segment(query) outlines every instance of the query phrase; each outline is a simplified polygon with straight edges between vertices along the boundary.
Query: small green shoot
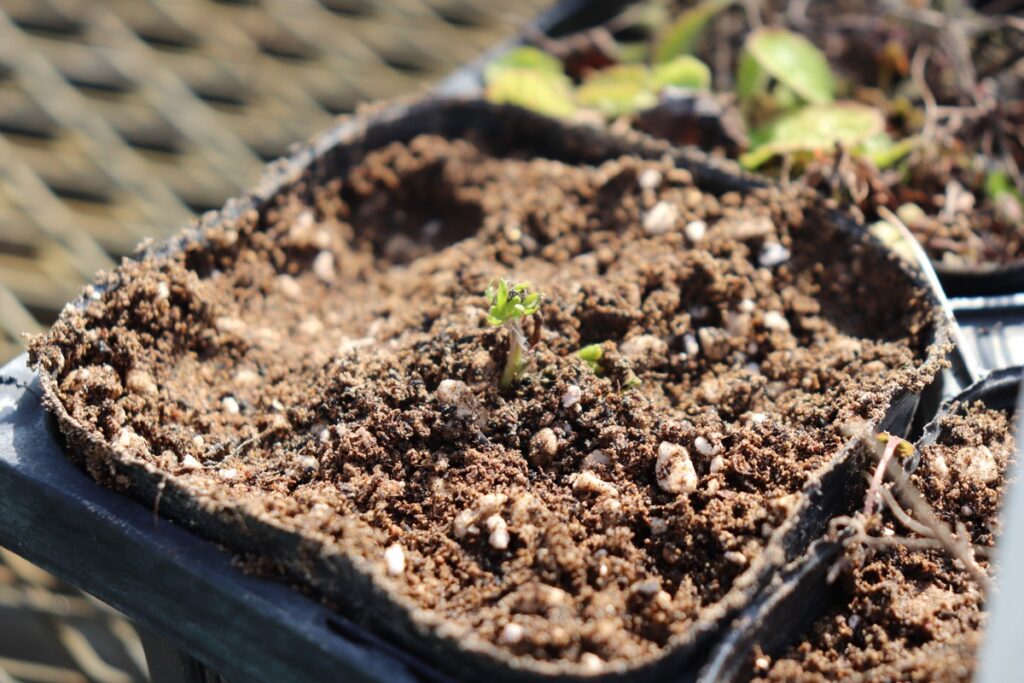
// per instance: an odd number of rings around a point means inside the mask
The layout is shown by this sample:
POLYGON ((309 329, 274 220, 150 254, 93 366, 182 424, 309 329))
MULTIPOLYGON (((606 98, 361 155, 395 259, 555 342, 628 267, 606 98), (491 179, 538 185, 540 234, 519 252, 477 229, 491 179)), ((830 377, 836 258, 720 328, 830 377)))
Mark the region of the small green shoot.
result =
POLYGON ((576 356, 584 361, 595 375, 599 375, 601 371, 600 361, 603 356, 603 350, 601 344, 591 344, 581 348, 576 352, 576 356))
MULTIPOLYGON (((503 327, 509 331, 509 348, 506 364, 499 382, 501 389, 506 390, 521 380, 527 366, 526 354, 530 345, 521 325, 523 319, 538 313, 540 307, 541 297, 540 292, 531 292, 529 283, 510 284, 506 279, 497 279, 488 286, 485 295, 490 305, 487 317, 488 324, 495 327, 503 327)), ((539 316, 534 319, 534 338, 538 338, 541 324, 539 316)))

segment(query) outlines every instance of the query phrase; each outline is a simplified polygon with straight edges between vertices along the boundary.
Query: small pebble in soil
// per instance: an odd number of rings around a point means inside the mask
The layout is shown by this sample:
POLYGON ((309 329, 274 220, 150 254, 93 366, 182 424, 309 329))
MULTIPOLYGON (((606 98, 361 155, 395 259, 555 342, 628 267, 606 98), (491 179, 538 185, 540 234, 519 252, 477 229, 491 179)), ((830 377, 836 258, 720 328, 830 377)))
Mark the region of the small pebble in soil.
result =
POLYGON ((645 215, 643 221, 643 229, 649 235, 660 235, 665 233, 672 229, 677 223, 680 217, 678 208, 673 204, 664 201, 660 201, 649 211, 645 215))
POLYGON ((583 669, 589 673, 599 672, 604 666, 604 661, 598 656, 589 652, 585 652, 580 657, 580 663, 583 669))
POLYGON ((524 634, 524 628, 518 624, 512 623, 508 623, 503 628, 499 636, 498 640, 500 644, 513 645, 517 644, 522 641, 524 634))
POLYGON ((242 334, 247 328, 246 323, 242 320, 236 317, 230 316, 219 316, 214 321, 214 327, 220 332, 225 334, 238 335, 242 334))
POLYGON ((711 443, 708 439, 703 436, 697 436, 694 440, 694 447, 702 456, 713 456, 719 449, 717 445, 711 443))
POLYGON ((652 517, 650 520, 650 526, 652 535, 662 535, 668 531, 668 523, 664 518, 658 517, 652 517))
POLYGON ((508 497, 504 494, 491 493, 481 496, 476 502, 472 508, 464 509, 458 514, 453 522, 453 534, 460 539, 464 538, 470 533, 476 533, 480 530, 474 525, 482 518, 487 518, 496 514, 507 501, 508 497))
POLYGON ((742 566, 747 565, 747 557, 743 553, 736 551, 726 551, 723 556, 729 562, 742 566))
POLYGON ((790 328, 790 324, 784 315, 777 311, 769 311, 764 314, 764 325, 767 329, 775 331, 788 331, 790 328))
POLYGON ((302 291, 301 287, 298 283, 291 275, 285 274, 281 274, 276 277, 276 289, 286 298, 292 300, 299 300, 302 296, 302 291))
POLYGON ((298 331, 302 334, 313 337, 318 336, 323 332, 324 328, 323 323, 319 317, 311 315, 304 318, 298 325, 298 331))
POLYGON ((435 392, 435 396, 439 402, 454 408, 456 416, 460 418, 466 418, 475 417, 477 410, 477 403, 476 398, 467 384, 459 380, 445 379, 440 382, 435 392))
POLYGON ((329 284, 334 282, 336 276, 334 255, 329 251, 324 250, 318 253, 313 261, 312 268, 315 276, 325 283, 329 284))
POLYGON ((705 235, 707 231, 707 225, 705 221, 699 220, 695 220, 687 223, 684 229, 684 233, 688 240, 695 243, 700 241, 705 235))
POLYGON ((230 481, 234 480, 238 478, 238 470, 235 468, 229 468, 218 471, 218 475, 222 480, 226 481, 230 481))
POLYGON ((187 472, 199 470, 203 467, 197 458, 190 454, 188 454, 181 460, 181 467, 183 471, 187 472))
POLYGON ((724 458, 720 455, 715 455, 712 459, 709 465, 709 471, 711 474, 715 474, 723 470, 725 465, 724 458))
POLYGON ((602 495, 617 495, 617 488, 612 484, 605 481, 589 470, 573 475, 573 491, 583 493, 592 493, 602 495))
POLYGON ((136 394, 153 396, 159 393, 157 385, 149 373, 140 369, 132 369, 127 374, 126 381, 126 385, 129 390, 136 394))
POLYGON ((982 445, 974 448, 963 448, 957 453, 962 476, 966 479, 986 484, 993 482, 1000 476, 998 465, 992 452, 987 446, 982 445))
POLYGON ((296 216, 294 225, 296 230, 301 231, 307 231, 313 226, 315 221, 313 213, 308 210, 304 210, 296 216))
POLYGON ((569 408, 575 405, 580 401, 582 394, 580 387, 576 385, 569 385, 564 393, 562 397, 562 404, 564 408, 569 408))
POLYGON ((143 437, 139 436, 134 430, 129 427, 124 427, 119 432, 115 442, 117 446, 128 449, 133 448, 147 448, 148 444, 143 437))
POLYGON ((550 463, 558 451, 558 441, 555 432, 550 428, 544 428, 537 432, 532 438, 530 444, 530 460, 536 465, 541 466, 550 463))
POLYGON ((698 355, 700 351, 700 347, 696 338, 693 334, 687 333, 683 337, 684 352, 691 357, 698 355))
POLYGON ((703 354, 713 361, 723 360, 729 351, 728 336, 726 332, 720 328, 714 327, 701 327, 698 331, 698 338, 701 350, 703 354))
POLYGON ((489 538, 489 544, 494 548, 500 550, 507 549, 510 541, 510 537, 505 520, 499 515, 495 514, 487 518, 485 525, 490 533, 489 538))
POLYGON ((759 255, 758 260, 759 264, 765 268, 773 268, 788 261, 791 255, 789 250, 781 244, 777 242, 770 242, 763 247, 759 255))
POLYGON ((638 184, 641 189, 646 190, 653 190, 659 187, 663 179, 662 173, 656 169, 648 168, 641 172, 638 177, 638 184))
POLYGON ((222 399, 222 405, 226 413, 233 415, 238 415, 240 412, 240 406, 237 400, 232 396, 227 396, 222 399))
POLYGON ((243 387, 249 387, 258 386, 262 380, 261 376, 256 372, 248 368, 244 368, 235 373, 234 381, 237 385, 243 387))
POLYGON ((668 442, 662 442, 659 447, 655 468, 655 475, 659 487, 666 492, 677 494, 690 493, 696 490, 698 485, 698 478, 694 466, 686 449, 679 445, 668 442))
POLYGON ((197 448, 201 448, 205 447, 205 438, 201 435, 196 435, 192 436, 192 441, 193 445, 197 448))
POLYGON ((170 295, 170 288, 167 282, 162 281, 158 283, 155 298, 158 301, 160 301, 168 299, 170 295))
POLYGON ((405 552, 401 545, 394 543, 387 547, 384 553, 384 557, 387 573, 392 576, 397 576, 404 573, 406 564, 405 552))

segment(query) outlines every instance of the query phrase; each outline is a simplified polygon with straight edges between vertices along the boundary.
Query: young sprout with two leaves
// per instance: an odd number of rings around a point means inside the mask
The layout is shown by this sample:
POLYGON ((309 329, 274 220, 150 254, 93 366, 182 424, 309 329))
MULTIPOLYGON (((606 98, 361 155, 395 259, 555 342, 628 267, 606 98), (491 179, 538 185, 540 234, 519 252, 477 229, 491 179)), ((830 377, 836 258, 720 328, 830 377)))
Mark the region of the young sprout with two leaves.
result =
POLYGON ((542 323, 538 312, 540 307, 541 297, 540 292, 531 292, 529 283, 510 284, 506 279, 498 279, 490 284, 485 293, 490 307, 487 317, 487 323, 495 327, 504 327, 509 333, 509 349, 505 366, 498 385, 505 391, 521 380, 527 366, 526 355, 530 346, 538 341, 542 323), (528 340, 524 332, 522 320, 535 315, 531 339, 528 340))

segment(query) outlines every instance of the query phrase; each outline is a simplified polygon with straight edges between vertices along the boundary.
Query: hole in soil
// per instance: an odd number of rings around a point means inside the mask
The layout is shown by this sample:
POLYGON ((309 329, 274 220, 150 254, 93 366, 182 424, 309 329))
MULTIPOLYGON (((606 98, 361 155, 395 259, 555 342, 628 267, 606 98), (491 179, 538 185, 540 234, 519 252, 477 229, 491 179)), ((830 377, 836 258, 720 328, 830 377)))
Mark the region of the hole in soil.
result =
POLYGON ((907 302, 916 298, 905 279, 887 263, 885 257, 848 241, 845 249, 813 251, 813 255, 801 253, 803 245, 798 243, 794 252, 793 269, 797 276, 813 279, 820 292, 818 298, 823 316, 842 333, 854 337, 890 341, 906 338, 913 324, 907 302), (860 272, 854 272, 840 261, 851 252, 864 250, 864 254, 855 261, 860 272))
POLYGON ((426 166, 402 178, 400 186, 395 189, 377 187, 361 196, 350 193, 345 199, 352 208, 351 220, 358 233, 371 242, 376 256, 392 264, 406 264, 433 251, 442 249, 475 234, 482 224, 484 215, 481 205, 458 196, 457 188, 443 177, 443 164, 435 163, 426 166))

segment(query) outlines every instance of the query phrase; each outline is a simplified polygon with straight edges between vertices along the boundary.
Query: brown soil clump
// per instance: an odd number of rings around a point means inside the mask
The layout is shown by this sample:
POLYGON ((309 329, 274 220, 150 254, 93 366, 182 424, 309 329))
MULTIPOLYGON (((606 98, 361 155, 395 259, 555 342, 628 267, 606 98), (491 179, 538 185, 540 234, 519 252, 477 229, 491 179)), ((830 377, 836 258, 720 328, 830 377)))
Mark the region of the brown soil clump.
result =
MULTIPOLYGON (((937 368, 922 363, 931 316, 924 297, 885 255, 840 231, 808 196, 761 189, 748 196, 702 194, 685 169, 623 157, 591 168, 542 159, 496 158, 471 142, 425 136, 374 151, 327 188, 299 186, 264 216, 252 215, 159 262, 126 263, 81 312, 71 312, 32 348, 33 358, 59 380, 59 400, 76 420, 127 455, 153 465, 203 500, 245 502, 248 510, 326 546, 369 561, 382 585, 472 636, 529 659, 577 662, 587 670, 650 658, 727 592, 784 517, 789 499, 843 444, 842 424, 880 417, 896 392, 921 389, 937 368), (544 293, 543 330, 526 380, 509 393, 496 389, 507 346, 505 331, 486 326, 484 288, 498 275, 529 281, 544 293), (573 353, 591 342, 606 346, 600 377, 573 353)), ((87 465, 94 476, 115 486, 106 460, 95 455, 87 465)))
MULTIPOLYGON (((985 620, 983 597, 968 575, 941 550, 915 550, 899 547, 870 551, 851 558, 853 566, 846 578, 850 601, 818 620, 805 640, 775 662, 759 681, 903 680, 924 681, 968 681, 972 678, 985 620)), ((944 419, 937 443, 922 448, 920 465, 912 478, 940 518, 954 529, 963 523, 975 545, 992 547, 998 532, 998 514, 1005 483, 1003 475, 1013 455, 1012 419, 1003 411, 988 410, 980 402, 944 419)), ((895 519, 887 516, 881 523, 898 534, 906 533, 895 519)))

